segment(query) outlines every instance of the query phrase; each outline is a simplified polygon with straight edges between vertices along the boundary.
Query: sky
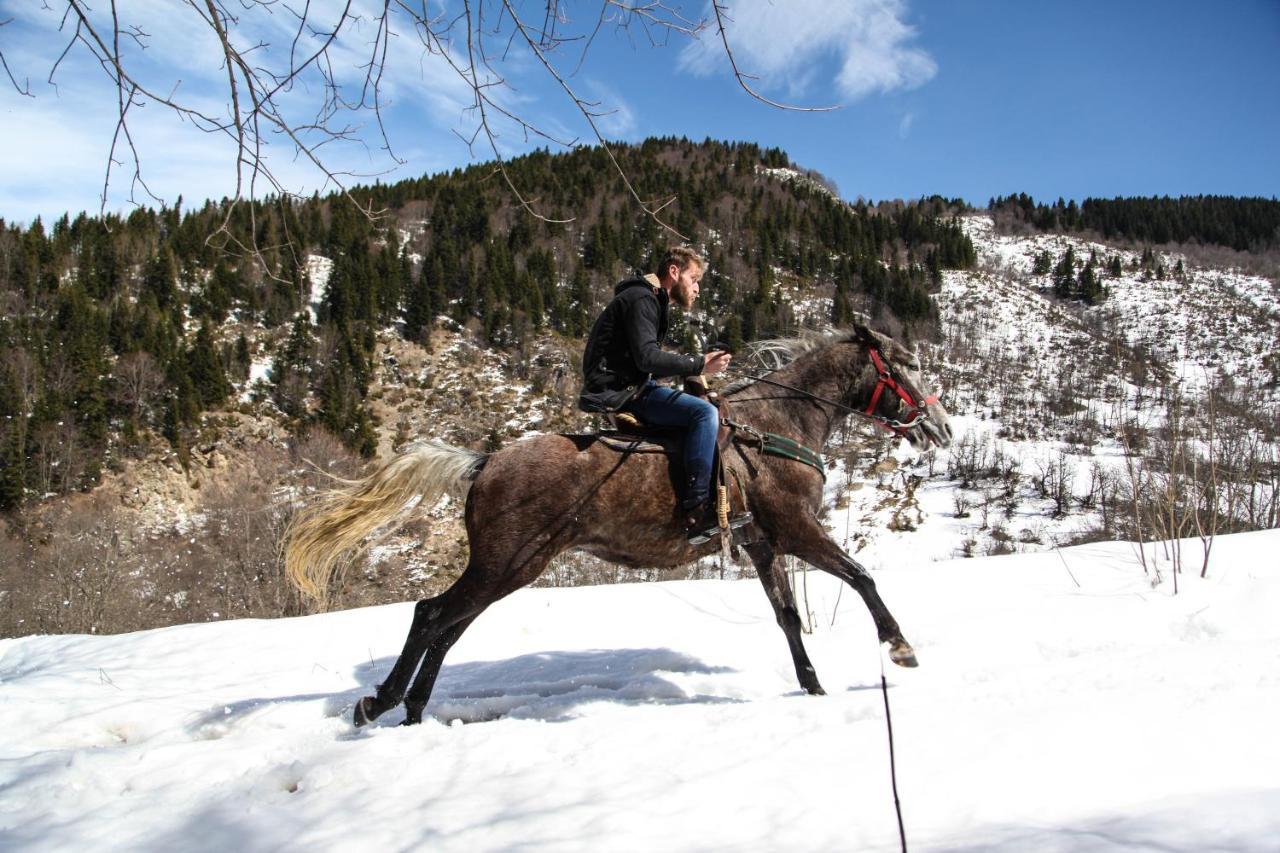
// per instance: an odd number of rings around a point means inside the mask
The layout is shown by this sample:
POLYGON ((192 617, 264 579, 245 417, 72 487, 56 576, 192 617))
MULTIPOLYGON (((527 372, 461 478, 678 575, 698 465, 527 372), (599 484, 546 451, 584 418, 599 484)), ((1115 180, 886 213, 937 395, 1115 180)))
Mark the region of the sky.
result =
MULTIPOLYGON (((1025 191, 1038 199, 1197 194, 1280 196, 1280 111, 1273 106, 1280 87, 1280 4, 1275 0, 1031 3, 994 0, 773 0, 730 1, 727 34, 739 66, 769 99, 805 106, 839 106, 830 112, 782 111, 750 97, 734 82, 709 4, 671 3, 686 22, 707 24, 698 35, 606 21, 590 42, 570 41, 548 57, 571 90, 598 105, 597 128, 606 138, 634 142, 655 134, 748 141, 785 150, 797 165, 823 173, 846 199, 916 198, 936 194, 984 205, 993 196, 1025 191)), ((115 89, 81 41, 58 62, 73 28, 62 4, 0 0, 0 48, 10 80, 1 73, 0 216, 11 222, 100 209, 118 110, 115 89)), ((438 51, 428 54, 402 18, 395 21, 382 80, 382 119, 394 158, 388 155, 371 114, 344 114, 348 138, 324 145, 318 153, 344 184, 411 178, 493 159, 493 149, 477 132, 471 92, 438 51)), ((227 137, 205 132, 151 100, 129 110, 129 128, 149 193, 135 181, 123 136, 107 189, 106 210, 127 212, 136 203, 193 203, 235 194, 237 151, 227 137)), ((188 6, 157 0, 121 0, 121 23, 136 25, 145 37, 120 41, 127 68, 157 97, 179 100, 208 116, 228 116, 227 75, 216 40, 188 6)), ((488 6, 490 74, 497 150, 510 157, 540 146, 594 142, 594 133, 560 85, 488 6), (559 140, 528 136, 496 113, 501 107, 559 140)), ((242 9, 231 35, 258 66, 280 68, 295 34, 285 6, 242 9)), ((355 0, 365 18, 337 39, 331 67, 346 99, 357 99, 375 34, 367 0, 355 0)), ((337 188, 276 134, 268 136, 267 160, 282 189, 305 194, 337 188)), ((313 75, 282 97, 285 114, 296 124, 315 113, 325 89, 313 75)), ((601 13, 597 2, 567 2, 558 32, 569 37, 588 35, 601 13)), ((460 0, 434 0, 429 8, 446 21, 463 9, 460 0)), ((541 3, 526 0, 514 6, 528 23, 541 23, 541 3)), ((105 4, 89 20, 99 35, 108 34, 105 4)), ((464 40, 456 39, 448 58, 465 68, 464 40)), ((267 194, 274 188, 262 179, 239 192, 267 194)), ((335 2, 312 2, 322 25, 335 2)), ((300 56, 316 39, 298 39, 300 56)))

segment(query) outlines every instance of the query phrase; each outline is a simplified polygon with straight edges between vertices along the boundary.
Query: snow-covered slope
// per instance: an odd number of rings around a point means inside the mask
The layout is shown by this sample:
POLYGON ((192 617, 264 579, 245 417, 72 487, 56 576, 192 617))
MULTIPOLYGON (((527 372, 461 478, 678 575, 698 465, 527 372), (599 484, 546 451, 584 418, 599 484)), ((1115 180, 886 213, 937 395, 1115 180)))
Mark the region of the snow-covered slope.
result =
MULTIPOLYGON (((1158 254, 1143 268, 1140 253, 1062 235, 1007 236, 995 233, 990 216, 976 215, 961 220, 979 255, 975 270, 945 271, 937 301, 943 342, 925 352, 958 440, 950 450, 919 461, 899 453, 899 467, 854 465, 831 480, 830 502, 841 509, 828 522, 848 547, 872 562, 890 564, 902 550, 928 548, 934 557, 1052 548, 1104 526, 1104 494, 1129 487, 1126 453, 1152 454, 1154 445, 1137 447, 1135 436, 1159 435, 1174 399, 1188 419, 1184 428, 1201 430, 1214 421, 1218 441, 1229 427, 1248 439, 1264 473, 1276 458, 1275 432, 1280 419, 1280 392, 1274 374, 1280 337, 1280 291, 1273 281, 1232 270, 1204 268, 1177 254, 1158 254), (1081 264, 1095 253, 1107 296, 1097 307, 1054 297, 1051 276, 1033 274, 1035 256, 1046 251, 1055 264, 1071 248, 1081 264), (1118 277, 1104 269, 1113 257, 1120 260, 1118 277), (1054 500, 1048 494, 1059 480, 1067 483, 1054 500), (980 477, 957 475, 963 467, 984 472, 980 477)), ((1266 505, 1275 486, 1264 475, 1249 485, 1266 505)), ((1137 459, 1138 468, 1160 460, 1137 459)))
POLYGON ((945 323, 953 325, 953 332, 997 346, 1008 346, 1031 365, 1069 366, 1083 355, 1102 362, 1115 357, 1097 345, 1100 340, 1115 338, 1159 360, 1170 380, 1201 389, 1213 378, 1224 375, 1249 388, 1264 389, 1272 376, 1262 362, 1280 340, 1280 288, 1270 280, 1233 270, 1200 267, 1179 254, 1159 254, 1156 261, 1166 272, 1160 277, 1138 267, 1140 253, 1064 235, 1009 236, 996 234, 989 216, 970 216, 961 221, 979 256, 979 272, 947 272, 939 307, 945 323), (1050 275, 1033 275, 1034 256, 1046 251, 1056 264, 1070 246, 1081 265, 1093 252, 1108 296, 1099 306, 1082 311, 1052 298, 1050 275), (1122 274, 1114 278, 1102 269, 1110 258, 1120 258, 1122 274), (1074 359, 1066 348, 1083 344, 1074 359), (1183 274, 1174 273, 1181 262, 1183 274))
MULTIPOLYGON (((814 630, 805 640, 829 696, 800 695, 783 639, 756 581, 703 581, 517 592, 480 618, 449 656, 424 725, 400 729, 393 714, 358 732, 348 722, 352 702, 386 675, 410 619, 409 603, 287 620, 200 624, 111 637, 47 636, 0 641, 0 848, 12 850, 717 850, 894 850, 897 845, 877 647, 869 617, 856 595, 812 574, 798 585, 814 630)), ((893 569, 875 573, 880 589, 920 654, 921 668, 888 672, 902 807, 912 850, 1273 850, 1280 835, 1280 714, 1279 531, 1219 538, 1207 579, 1183 575, 1178 593, 1144 573, 1127 543, 950 563, 905 551, 893 569)))

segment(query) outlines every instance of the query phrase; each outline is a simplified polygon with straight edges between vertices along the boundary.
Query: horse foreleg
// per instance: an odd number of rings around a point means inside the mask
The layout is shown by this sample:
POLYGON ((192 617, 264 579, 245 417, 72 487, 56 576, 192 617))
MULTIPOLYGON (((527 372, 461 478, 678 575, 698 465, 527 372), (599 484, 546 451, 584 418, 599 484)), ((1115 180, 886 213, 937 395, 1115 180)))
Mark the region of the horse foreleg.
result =
POLYGON ((813 566, 842 579, 857 591, 870 611, 881 642, 889 644, 889 656, 894 663, 906 667, 916 667, 918 663, 913 649, 903 636, 898 624, 877 592, 875 584, 866 568, 851 557, 831 538, 816 519, 789 538, 787 553, 793 554, 813 566))
POLYGON ((745 548, 752 560, 775 614, 776 619, 786 638, 800 685, 808 694, 825 695, 825 691, 821 686, 802 642, 801 620, 787 578, 783 562, 768 542, 758 542, 745 548))

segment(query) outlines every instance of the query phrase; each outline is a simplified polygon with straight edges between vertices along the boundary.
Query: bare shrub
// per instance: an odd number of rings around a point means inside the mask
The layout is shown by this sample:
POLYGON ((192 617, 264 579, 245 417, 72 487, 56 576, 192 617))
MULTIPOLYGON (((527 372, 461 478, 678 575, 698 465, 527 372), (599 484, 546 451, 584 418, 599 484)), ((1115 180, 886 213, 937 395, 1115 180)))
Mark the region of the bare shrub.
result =
POLYGON ((134 571, 137 543, 120 532, 132 529, 120 508, 101 495, 67 498, 38 521, 5 539, 2 578, 5 604, 1 629, 6 636, 39 633, 108 633, 138 629, 147 625, 145 579, 134 571))

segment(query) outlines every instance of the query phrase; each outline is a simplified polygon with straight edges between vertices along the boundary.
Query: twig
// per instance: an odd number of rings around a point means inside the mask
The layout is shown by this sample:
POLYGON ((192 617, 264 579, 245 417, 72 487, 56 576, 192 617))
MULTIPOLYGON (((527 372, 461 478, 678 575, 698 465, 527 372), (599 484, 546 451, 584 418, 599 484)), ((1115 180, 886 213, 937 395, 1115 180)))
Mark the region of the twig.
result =
POLYGON ((718 31, 725 51, 736 79, 743 90, 752 97, 770 106, 783 110, 805 112, 827 112, 840 109, 840 106, 806 107, 786 104, 772 100, 762 95, 752 88, 746 79, 758 79, 754 76, 744 74, 739 68, 726 31, 725 20, 727 16, 724 2, 720 0, 713 0, 712 7, 715 13, 718 31))

